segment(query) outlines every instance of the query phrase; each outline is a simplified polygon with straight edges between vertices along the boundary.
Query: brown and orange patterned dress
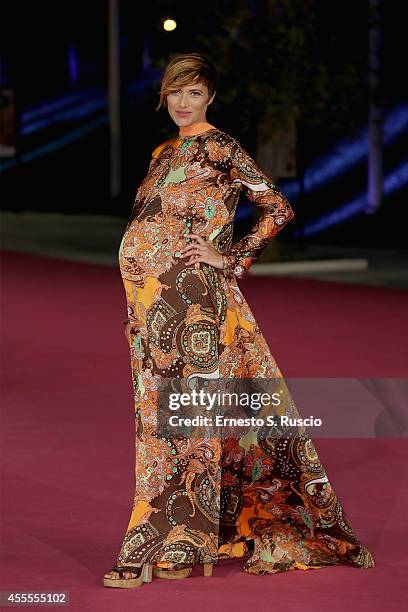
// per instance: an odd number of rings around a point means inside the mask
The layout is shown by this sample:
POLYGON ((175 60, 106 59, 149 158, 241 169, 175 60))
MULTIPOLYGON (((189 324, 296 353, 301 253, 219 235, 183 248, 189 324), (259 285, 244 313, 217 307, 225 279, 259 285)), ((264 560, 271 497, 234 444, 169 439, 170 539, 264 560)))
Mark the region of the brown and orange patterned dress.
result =
POLYGON ((132 513, 117 560, 119 566, 151 561, 164 568, 175 563, 216 563, 220 558, 243 557, 245 572, 259 574, 296 569, 306 569, 344 563, 360 567, 373 567, 372 554, 358 541, 329 482, 308 434, 291 438, 257 439, 256 434, 235 439, 192 438, 176 439, 160 437, 157 432, 157 382, 164 377, 188 379, 193 376, 213 378, 283 378, 248 305, 237 284, 268 243, 295 216, 289 202, 240 145, 237 140, 208 123, 191 134, 165 142, 154 151, 147 175, 141 184, 119 250, 119 264, 126 294, 130 332, 131 369, 134 391, 136 433, 136 486, 132 513), (188 265, 179 257, 188 232, 199 234, 227 257, 228 269, 223 271, 201 262, 188 265), (233 223, 241 190, 260 209, 261 216, 249 234, 232 246, 233 223))

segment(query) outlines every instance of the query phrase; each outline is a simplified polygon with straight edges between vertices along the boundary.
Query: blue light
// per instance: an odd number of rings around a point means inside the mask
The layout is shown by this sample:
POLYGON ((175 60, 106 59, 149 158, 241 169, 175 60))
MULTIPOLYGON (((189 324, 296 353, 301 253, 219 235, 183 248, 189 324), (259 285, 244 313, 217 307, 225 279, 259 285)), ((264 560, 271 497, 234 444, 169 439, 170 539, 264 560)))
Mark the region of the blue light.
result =
POLYGON ((75 120, 82 119, 102 109, 106 108, 107 104, 106 95, 101 95, 103 96, 93 98, 85 102, 81 102, 78 106, 69 108, 53 114, 22 127, 21 132, 22 135, 27 135, 48 127, 53 124, 58 123, 64 123, 75 120))
MULTIPOLYGON (((292 233, 292 238, 297 238, 302 235, 309 236, 320 232, 349 219, 360 212, 364 212, 367 205, 367 194, 366 193, 357 197, 348 203, 318 218, 310 223, 305 225, 302 231, 296 231, 292 233)), ((400 189, 408 183, 408 161, 405 161, 395 170, 388 174, 383 183, 383 191, 385 197, 400 189)))
MULTIPOLYGON (((46 128, 51 125, 58 123, 64 123, 68 121, 73 121, 87 117, 100 110, 107 107, 107 96, 106 91, 102 88, 89 88, 89 89, 57 99, 48 102, 24 111, 21 116, 21 135, 25 136, 46 128)), ((128 85, 127 92, 131 96, 139 93, 145 89, 148 85, 160 79, 163 71, 156 69, 152 69, 144 73, 143 77, 128 85)))
POLYGON ((68 70, 70 83, 74 86, 78 83, 79 79, 79 64, 77 52, 75 46, 72 44, 67 46, 67 50, 68 70))
MULTIPOLYGON (((330 179, 340 176, 356 164, 365 160, 368 154, 368 133, 365 127, 351 137, 344 139, 335 146, 331 152, 314 160, 304 172, 304 191, 309 193, 329 182, 330 179)), ((391 144, 400 134, 408 128, 408 105, 399 105, 389 112, 384 119, 383 128, 383 146, 391 144)), ((300 195, 300 187, 297 179, 285 184, 284 192, 288 199, 295 200, 300 195)))
POLYGON ((388 195, 400 189, 406 185, 408 181, 408 160, 400 165, 398 169, 388 174, 384 181, 383 187, 385 195, 388 195))
POLYGON ((105 90, 102 88, 88 88, 77 93, 64 96, 56 99, 52 99, 42 104, 27 108, 21 115, 21 124, 27 124, 32 120, 50 113, 57 111, 66 106, 77 103, 87 98, 103 95, 105 90))
POLYGON ((22 155, 21 160, 24 162, 28 162, 43 156, 81 138, 89 132, 106 124, 108 120, 107 115, 103 115, 84 126, 75 130, 64 136, 49 142, 45 145, 36 149, 33 151, 22 155))
MULTIPOLYGON (((20 156, 19 161, 23 163, 29 162, 47 155, 52 152, 57 150, 81 138, 88 133, 98 128, 107 124, 108 118, 106 114, 104 114, 86 125, 73 131, 68 134, 53 140, 42 146, 20 156)), ((17 165, 17 159, 0 161, 0 171, 5 171, 17 165)))
MULTIPOLYGON (((337 177, 342 174, 354 165, 364 160, 368 154, 368 137, 367 128, 361 130, 351 138, 344 139, 334 147, 330 154, 319 157, 307 168, 304 178, 305 188, 308 192, 312 191, 332 178, 337 177)), ((400 105, 390 111, 384 119, 383 128, 383 145, 389 145, 400 133, 408 128, 408 106, 404 105, 400 105)))

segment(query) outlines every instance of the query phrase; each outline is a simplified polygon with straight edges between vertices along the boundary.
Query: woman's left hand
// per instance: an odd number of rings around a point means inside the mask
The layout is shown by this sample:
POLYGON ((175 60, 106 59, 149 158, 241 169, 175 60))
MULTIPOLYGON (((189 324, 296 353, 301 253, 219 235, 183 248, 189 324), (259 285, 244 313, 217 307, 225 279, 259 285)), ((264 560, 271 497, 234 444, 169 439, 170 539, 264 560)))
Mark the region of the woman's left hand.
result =
POLYGON ((203 262, 216 268, 223 269, 223 256, 210 244, 199 235, 193 233, 189 234, 185 234, 185 237, 189 237, 193 239, 192 243, 181 249, 181 259, 190 256, 190 259, 186 260, 184 264, 189 265, 198 262, 203 262))

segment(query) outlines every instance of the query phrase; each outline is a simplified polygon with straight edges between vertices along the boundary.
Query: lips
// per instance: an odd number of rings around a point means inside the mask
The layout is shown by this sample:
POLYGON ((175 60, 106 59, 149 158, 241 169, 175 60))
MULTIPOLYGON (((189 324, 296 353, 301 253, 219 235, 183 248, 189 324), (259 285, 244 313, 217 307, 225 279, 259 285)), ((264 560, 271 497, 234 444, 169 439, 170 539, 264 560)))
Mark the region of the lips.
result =
POLYGON ((192 113, 188 112, 176 111, 176 114, 182 117, 185 117, 190 115, 192 113))

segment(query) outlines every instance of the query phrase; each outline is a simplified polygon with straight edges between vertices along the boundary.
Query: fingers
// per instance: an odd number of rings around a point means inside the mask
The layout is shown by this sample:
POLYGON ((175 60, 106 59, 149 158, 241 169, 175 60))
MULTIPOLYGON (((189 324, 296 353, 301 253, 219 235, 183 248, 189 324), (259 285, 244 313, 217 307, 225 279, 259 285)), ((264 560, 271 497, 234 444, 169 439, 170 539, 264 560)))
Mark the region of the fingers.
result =
POLYGON ((194 263, 200 261, 207 261, 207 259, 205 256, 201 255, 194 255, 189 258, 191 259, 186 259, 184 262, 185 265, 189 265, 192 263, 194 263))
POLYGON ((195 258, 195 257, 190 260, 188 260, 184 262, 186 266, 189 265, 201 262, 205 263, 209 263, 206 260, 206 258, 200 257, 195 258))
POLYGON ((192 233, 188 234, 185 234, 185 237, 190 237, 196 241, 181 249, 181 258, 186 258, 190 256, 190 258, 184 262, 186 266, 194 263, 201 262, 210 264, 211 254, 211 248, 206 238, 204 238, 197 234, 192 233))
POLYGON ((200 253, 210 253, 211 248, 208 242, 207 237, 203 237, 197 234, 192 233, 188 234, 184 234, 185 238, 191 238, 195 240, 182 249, 181 250, 182 253, 187 253, 191 250, 198 249, 200 253))
POLYGON ((207 252, 208 252, 208 248, 203 247, 200 245, 189 245, 189 246, 182 249, 181 253, 182 253, 181 257, 191 254, 203 254, 207 252))
POLYGON ((187 265, 200 261, 205 261, 208 259, 209 255, 206 249, 198 246, 189 246, 181 253, 181 258, 187 258, 184 263, 187 265))
POLYGON ((191 233, 189 234, 185 234, 185 237, 190 237, 196 239, 199 244, 202 245, 206 245, 206 240, 201 236, 197 234, 191 233))
POLYGON ((202 252, 201 253, 198 249, 194 249, 194 250, 181 256, 181 257, 185 258, 189 256, 191 257, 183 262, 187 265, 201 261, 208 263, 209 263, 209 257, 208 253, 202 252))

